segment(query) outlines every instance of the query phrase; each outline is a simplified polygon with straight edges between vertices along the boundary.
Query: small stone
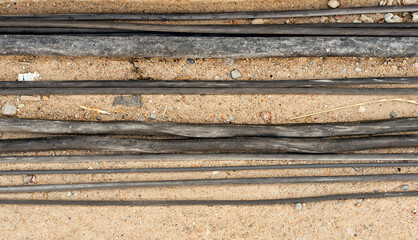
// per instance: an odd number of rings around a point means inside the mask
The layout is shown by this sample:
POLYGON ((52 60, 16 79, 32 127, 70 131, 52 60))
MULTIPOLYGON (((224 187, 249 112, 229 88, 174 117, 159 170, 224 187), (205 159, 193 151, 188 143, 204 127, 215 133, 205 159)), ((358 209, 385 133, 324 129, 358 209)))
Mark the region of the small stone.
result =
POLYGON ((156 114, 154 113, 153 112, 150 116, 151 119, 154 120, 157 118, 156 114))
POLYGON ((18 107, 18 109, 20 109, 24 107, 26 105, 22 104, 19 104, 18 107))
POLYGON ((356 20, 353 21, 353 23, 363 23, 361 21, 356 19, 356 20))
POLYGON ((70 193, 69 191, 67 194, 67 197, 71 197, 72 195, 71 191, 70 193))
POLYGON ((194 62, 196 61, 190 58, 188 60, 187 58, 187 63, 192 64, 196 63, 194 62))
POLYGON ((302 204, 300 203, 296 203, 295 206, 295 210, 300 211, 302 210, 302 204))
POLYGON ((390 113, 390 117, 393 118, 397 117, 397 113, 395 111, 391 111, 390 113))
POLYGON ((140 95, 134 95, 130 96, 121 96, 115 97, 113 102, 113 106, 117 105, 130 106, 142 106, 141 97, 140 95))
POLYGON ((13 105, 8 102, 5 104, 4 104, 1 110, 2 114, 8 116, 12 116, 16 115, 17 111, 17 108, 13 105))
POLYGON ((418 22, 418 12, 416 12, 412 14, 412 21, 414 22, 418 22))
POLYGON ((231 78, 233 79, 237 79, 243 76, 241 74, 239 71, 235 70, 234 69, 231 73, 231 78))
POLYGON ((41 97, 39 95, 35 96, 28 96, 22 95, 20 98, 21 101, 40 101, 41 99, 41 97))
POLYGON ((356 68, 355 66, 355 72, 361 72, 361 68, 357 66, 356 68))
POLYGON ((271 112, 263 111, 265 112, 260 112, 260 117, 263 121, 268 123, 271 122, 272 116, 271 112))
POLYGON ((384 18, 385 22, 390 23, 397 23, 402 22, 402 20, 399 16, 395 15, 392 14, 392 13, 388 13, 384 15, 384 18))
POLYGON ((360 20, 362 21, 360 22, 367 23, 372 23, 375 21, 373 19, 365 15, 361 15, 360 20))
POLYGON ((361 112, 362 113, 366 111, 366 108, 364 106, 360 106, 358 110, 358 112, 361 112))
POLYGON ((328 2, 328 6, 331 8, 336 8, 340 6, 340 2, 337 0, 331 0, 328 2))
POLYGON ((28 175, 30 176, 26 176, 24 179, 24 183, 27 184, 31 184, 29 183, 36 184, 36 180, 34 175, 28 175))
POLYGON ((265 23, 263 19, 253 19, 251 22, 251 24, 264 24, 265 23))
POLYGON ((329 18, 327 17, 321 17, 320 20, 321 23, 326 23, 324 22, 328 21, 329 18))
POLYGON ((409 186, 407 185, 402 185, 400 188, 400 189, 405 191, 409 189, 409 186))
POLYGON ((336 19, 334 18, 330 18, 329 21, 329 23, 336 23, 336 19))
POLYGON ((361 169, 357 167, 353 167, 353 169, 357 172, 361 169))
POLYGON ((218 76, 216 76, 215 75, 214 80, 218 81, 222 79, 218 76))
POLYGON ((234 121, 235 120, 235 116, 233 115, 230 116, 230 121, 234 121))
POLYGON ((99 121, 101 120, 101 117, 99 116, 98 115, 96 119, 99 121))

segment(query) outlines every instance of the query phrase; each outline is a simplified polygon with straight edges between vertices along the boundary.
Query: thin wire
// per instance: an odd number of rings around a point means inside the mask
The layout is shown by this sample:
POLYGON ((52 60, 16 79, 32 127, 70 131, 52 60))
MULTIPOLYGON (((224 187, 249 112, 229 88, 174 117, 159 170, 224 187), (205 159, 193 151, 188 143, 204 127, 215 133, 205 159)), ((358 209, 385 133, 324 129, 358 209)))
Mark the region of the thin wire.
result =
POLYGON ((278 165, 264 165, 242 166, 230 166, 208 167, 190 167, 168 168, 133 168, 111 169, 64 169, 42 170, 22 170, 0 171, 0 175, 29 175, 52 174, 106 174, 129 173, 146 173, 169 172, 193 172, 216 171, 238 171, 261 170, 295 169, 304 169, 327 168, 360 168, 383 167, 418 167, 418 162, 399 162, 397 163, 347 163, 327 164, 329 163, 321 164, 300 164, 278 165))
POLYGON ((152 200, 130 201, 91 200, 79 200, 75 201, 61 200, 32 200, 10 199, 0 199, 0 205, 51 205, 74 206, 184 206, 205 205, 209 206, 216 205, 272 205, 287 204, 306 203, 328 201, 359 199, 373 199, 384 198, 407 197, 418 197, 418 191, 406 191, 404 192, 395 192, 373 193, 362 193, 340 194, 307 197, 274 199, 252 200, 152 200))

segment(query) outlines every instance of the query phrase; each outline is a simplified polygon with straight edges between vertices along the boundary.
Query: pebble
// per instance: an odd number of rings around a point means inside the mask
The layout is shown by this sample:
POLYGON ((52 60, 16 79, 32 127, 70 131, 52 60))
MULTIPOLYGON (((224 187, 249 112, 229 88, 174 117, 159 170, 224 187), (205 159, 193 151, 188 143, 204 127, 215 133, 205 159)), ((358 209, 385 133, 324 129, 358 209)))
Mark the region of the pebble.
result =
POLYGON ((321 23, 326 23, 324 22, 328 21, 329 18, 327 17, 321 17, 320 20, 321 23))
POLYGON ((215 75, 214 80, 218 81, 222 79, 218 76, 216 76, 215 75))
POLYGON ((235 70, 234 69, 231 73, 231 78, 233 79, 237 79, 243 76, 241 74, 239 71, 235 70))
POLYGON ((361 72, 361 68, 357 66, 356 68, 355 66, 355 72, 361 72))
POLYGON ((271 122, 272 116, 271 112, 264 111, 266 112, 260 112, 260 117, 263 121, 268 123, 271 122))
POLYGON ((140 95, 135 95, 131 96, 118 96, 114 98, 113 103, 114 107, 115 105, 132 106, 142 106, 141 97, 140 95))
POLYGON ((302 204, 300 203, 296 203, 295 206, 295 210, 300 211, 302 210, 302 204))
POLYGON ((416 12, 412 14, 412 21, 414 22, 418 22, 418 12, 416 12))
POLYGON ((362 21, 360 22, 367 23, 372 23, 375 21, 373 19, 365 15, 361 15, 360 20, 362 21))
POLYGON ((408 190, 409 186, 407 185, 402 185, 400 189, 405 191, 408 190))
POLYGON ((356 19, 356 20, 353 21, 353 23, 363 23, 361 21, 356 19))
POLYGON ((150 116, 151 119, 154 120, 157 118, 156 114, 154 113, 153 112, 150 116))
POLYGON ((72 195, 71 191, 70 193, 69 191, 67 194, 67 197, 71 197, 72 195))
POLYGON ((337 0, 331 0, 328 2, 328 6, 331 8, 336 8, 340 6, 340 2, 337 0))
POLYGON ((393 118, 397 117, 397 113, 395 111, 391 111, 390 113, 390 117, 393 118))
POLYGON ((358 112, 361 112, 362 113, 366 111, 366 108, 364 106, 360 106, 358 110, 358 112))
POLYGON ((235 120, 235 116, 233 115, 231 115, 230 118, 231 121, 234 121, 235 120))
POLYGON ((16 115, 17 111, 16 107, 13 105, 7 102, 8 103, 4 104, 1 110, 1 113, 4 115, 8 116, 12 116, 16 115))
POLYGON ((264 24, 265 23, 263 19, 253 19, 251 22, 251 24, 264 24))
POLYGON ((187 63, 192 64, 196 63, 194 62, 196 61, 190 58, 188 60, 187 58, 187 63))
POLYGON ((402 18, 398 17, 400 16, 394 15, 392 13, 388 13, 384 15, 384 18, 385 22, 390 23, 395 23, 402 22, 402 18))

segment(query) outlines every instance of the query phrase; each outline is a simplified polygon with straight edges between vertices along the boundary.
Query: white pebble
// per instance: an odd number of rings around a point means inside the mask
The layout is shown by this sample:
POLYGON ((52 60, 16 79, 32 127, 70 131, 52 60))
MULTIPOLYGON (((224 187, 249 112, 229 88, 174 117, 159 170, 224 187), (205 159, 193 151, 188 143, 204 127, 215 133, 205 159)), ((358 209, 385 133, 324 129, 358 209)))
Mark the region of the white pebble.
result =
POLYGON ((218 81, 222 79, 218 76, 216 76, 215 75, 214 80, 218 81))
POLYGON ((365 15, 361 15, 360 20, 362 21, 360 22, 367 23, 372 23, 375 21, 373 19, 365 15))
POLYGON ((366 108, 364 106, 360 106, 358 110, 358 112, 361 112, 362 113, 366 111, 366 108))
POLYGON ((263 19, 253 19, 251 22, 251 24, 264 24, 265 23, 263 19))
POLYGON ((355 66, 355 72, 361 72, 361 68, 357 66, 356 68, 355 66))
POLYGON ((72 195, 71 191, 70 193, 69 191, 67 194, 67 197, 71 197, 72 195))
POLYGON ((398 17, 400 16, 394 15, 392 13, 388 13, 384 15, 385 22, 390 23, 395 23, 402 22, 402 18, 398 17))
POLYGON ((326 23, 324 22, 328 21, 329 18, 327 17, 321 17, 320 20, 321 23, 326 23))
POLYGON ((412 14, 412 21, 414 22, 418 22, 418 12, 416 12, 412 14))
POLYGON ((300 211, 302 210, 302 204, 301 203, 297 203, 295 206, 295 210, 300 211))
POLYGON ((1 113, 4 115, 8 116, 12 116, 16 114, 17 112, 17 110, 15 106, 7 102, 8 103, 4 104, 1 110, 1 113))
POLYGON ((336 8, 340 6, 340 4, 338 0, 331 0, 328 2, 328 6, 331 8, 336 8))
POLYGON ((237 70, 233 70, 231 73, 231 77, 234 79, 238 79, 238 78, 242 77, 241 73, 238 71, 237 70))
POLYGON ((363 23, 361 21, 356 19, 356 20, 353 21, 353 23, 363 23))

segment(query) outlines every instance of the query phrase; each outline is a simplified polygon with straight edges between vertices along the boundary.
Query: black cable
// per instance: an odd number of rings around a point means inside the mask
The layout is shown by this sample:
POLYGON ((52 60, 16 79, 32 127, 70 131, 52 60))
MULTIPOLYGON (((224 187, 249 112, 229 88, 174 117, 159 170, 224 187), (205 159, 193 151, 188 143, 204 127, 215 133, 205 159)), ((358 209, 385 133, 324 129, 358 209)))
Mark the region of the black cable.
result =
POLYGON ((361 7, 326 9, 304 10, 277 11, 255 12, 228 12, 224 13, 220 12, 216 13, 148 13, 128 14, 110 13, 88 14, 67 14, 45 15, 6 15, 0 16, 0 20, 91 20, 171 20, 214 20, 237 19, 271 18, 284 18, 307 17, 342 15, 367 14, 380 13, 418 12, 418 5, 392 5, 394 6, 361 7))
POLYGON ((71 191, 78 190, 114 189, 137 188, 164 187, 173 187, 212 186, 235 185, 264 184, 278 184, 301 183, 337 183, 376 181, 413 181, 418 180, 418 174, 378 174, 374 175, 351 175, 329 176, 313 176, 291 177, 250 178, 199 179, 177 180, 146 181, 134 182, 110 182, 88 183, 66 184, 32 185, 0 186, 0 193, 12 193, 35 192, 71 191))
POLYGON ((62 200, 31 200, 9 199, 0 199, 0 205, 52 205, 75 206, 176 206, 209 205, 207 206, 216 205, 269 205, 288 204, 305 203, 327 201, 358 199, 372 199, 383 198, 406 197, 414 197, 418 196, 418 191, 407 191, 403 192, 395 192, 373 193, 362 193, 340 194, 316 196, 310 197, 290 198, 274 199, 252 200, 152 200, 130 201, 93 200, 78 200, 74 201, 62 200))
POLYGON ((379 162, 398 161, 418 161, 418 154, 408 153, 410 154, 358 154, 354 153, 348 154, 247 154, 209 154, 205 153, 203 154, 148 154, 126 155, 114 154, 116 155, 86 155, 56 156, 0 156, 0 163, 32 163, 30 164, 39 163, 82 162, 101 162, 106 161, 111 162, 134 161, 139 161, 143 162, 148 161, 162 162, 171 161, 256 161, 375 161, 379 162))
POLYGON ((396 25, 392 29, 391 24, 382 24, 378 27, 371 27, 377 25, 371 25, 368 27, 359 27, 360 24, 353 24, 349 27, 338 27, 339 24, 330 24, 325 27, 315 27, 315 25, 300 25, 296 24, 292 25, 280 24, 252 25, 243 24, 241 25, 164 25, 156 24, 143 24, 112 22, 65 21, 41 21, 31 20, 23 21, 0 21, 0 27, 6 27, 25 28, 29 27, 50 28, 65 28, 88 29, 97 29, 125 31, 148 32, 176 33, 207 34, 246 35, 267 35, 304 36, 308 35, 315 36, 409 36, 411 37, 418 36, 418 24, 405 24, 410 27, 400 28, 401 24, 396 25))
POLYGON ((276 165, 263 165, 241 166, 227 166, 205 167, 189 167, 167 168, 133 168, 111 169, 63 169, 41 170, 12 170, 0 171, 0 176, 5 175, 29 175, 52 174, 106 174, 129 173, 147 173, 170 172, 193 172, 216 171, 238 171, 261 170, 295 169, 304 169, 327 168, 369 168, 374 167, 378 168, 383 167, 394 167, 398 168, 409 167, 418 167, 418 162, 398 162, 394 163, 340 163, 302 164, 276 165))

